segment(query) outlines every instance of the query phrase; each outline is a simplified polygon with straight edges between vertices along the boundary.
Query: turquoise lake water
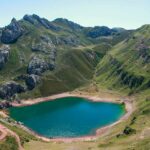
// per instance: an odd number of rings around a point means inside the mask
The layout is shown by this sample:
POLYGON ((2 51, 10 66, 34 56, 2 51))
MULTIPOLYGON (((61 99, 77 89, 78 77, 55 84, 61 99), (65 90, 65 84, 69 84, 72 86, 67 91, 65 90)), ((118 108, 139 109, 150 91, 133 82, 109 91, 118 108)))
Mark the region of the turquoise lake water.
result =
POLYGON ((95 134, 96 129, 110 124, 115 122, 116 121, 125 114, 125 110, 123 105, 119 104, 102 102, 93 102, 88 100, 84 98, 72 97, 66 97, 64 98, 60 98, 53 101, 49 101, 40 103, 34 105, 21 107, 13 107, 9 109, 10 115, 12 118, 23 123, 26 126, 35 132, 43 136, 51 138, 64 137, 79 137, 84 136, 91 135, 95 134))

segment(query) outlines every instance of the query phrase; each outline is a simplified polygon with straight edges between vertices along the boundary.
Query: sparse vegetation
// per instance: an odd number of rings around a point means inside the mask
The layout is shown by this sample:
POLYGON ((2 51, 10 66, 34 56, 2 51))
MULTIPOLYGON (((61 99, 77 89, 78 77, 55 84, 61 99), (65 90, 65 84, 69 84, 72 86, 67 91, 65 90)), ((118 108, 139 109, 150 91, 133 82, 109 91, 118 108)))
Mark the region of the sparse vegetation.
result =
POLYGON ((1 141, 0 142, 0 150, 18 150, 18 145, 15 139, 16 138, 10 137, 12 136, 7 136, 5 140, 1 141))

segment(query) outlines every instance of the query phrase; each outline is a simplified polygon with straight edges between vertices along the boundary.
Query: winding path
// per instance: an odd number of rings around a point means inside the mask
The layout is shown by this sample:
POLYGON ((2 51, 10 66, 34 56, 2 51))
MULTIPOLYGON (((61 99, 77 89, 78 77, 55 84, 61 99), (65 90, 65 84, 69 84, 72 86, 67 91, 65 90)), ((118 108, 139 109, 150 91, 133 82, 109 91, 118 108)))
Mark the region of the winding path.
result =
POLYGON ((24 148, 22 147, 20 139, 18 135, 14 132, 4 126, 5 125, 0 124, 0 133, 1 131, 0 140, 1 140, 5 139, 7 135, 9 135, 13 136, 16 140, 17 141, 19 150, 24 150, 24 148))

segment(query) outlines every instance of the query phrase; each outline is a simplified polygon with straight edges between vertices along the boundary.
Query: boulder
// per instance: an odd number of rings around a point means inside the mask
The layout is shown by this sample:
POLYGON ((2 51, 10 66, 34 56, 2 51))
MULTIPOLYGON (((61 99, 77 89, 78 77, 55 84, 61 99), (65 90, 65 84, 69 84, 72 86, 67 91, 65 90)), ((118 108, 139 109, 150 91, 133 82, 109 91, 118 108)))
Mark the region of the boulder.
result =
POLYGON ((1 38, 1 42, 6 44, 15 43, 13 42, 17 41, 18 38, 23 34, 23 30, 19 23, 16 21, 17 20, 13 18, 10 24, 3 29, 2 32, 1 38))
POLYGON ((2 45, 4 46, 0 47, 0 71, 2 69, 8 60, 10 48, 8 45, 2 45))
POLYGON ((30 74, 32 75, 27 76, 25 80, 27 86, 29 90, 30 90, 34 89, 39 82, 40 78, 38 75, 30 74))
POLYGON ((9 81, 11 82, 8 82, 4 84, 0 85, 0 98, 5 99, 9 99, 16 94, 19 93, 25 92, 25 88, 21 85, 13 81, 9 81))

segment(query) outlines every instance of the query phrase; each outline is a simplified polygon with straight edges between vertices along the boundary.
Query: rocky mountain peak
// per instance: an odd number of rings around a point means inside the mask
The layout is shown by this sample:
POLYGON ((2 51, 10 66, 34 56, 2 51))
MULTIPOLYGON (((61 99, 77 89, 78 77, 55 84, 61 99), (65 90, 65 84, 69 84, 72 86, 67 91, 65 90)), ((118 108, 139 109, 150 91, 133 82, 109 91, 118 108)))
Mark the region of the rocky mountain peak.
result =
POLYGON ((30 23, 35 25, 39 24, 43 26, 47 29, 54 30, 54 31, 58 31, 61 29, 59 27, 55 25, 51 22, 44 18, 40 18, 38 15, 34 14, 32 15, 25 15, 23 18, 24 20, 29 22, 30 23))
POLYGON ((111 29, 105 26, 95 26, 94 28, 90 28, 89 33, 88 31, 87 36, 91 37, 92 38, 96 38, 102 36, 107 36, 111 35, 112 31, 111 29))
POLYGON ((80 30, 84 28, 82 26, 78 24, 68 20, 69 19, 62 18, 58 18, 53 21, 54 22, 59 24, 63 24, 69 27, 73 30, 80 30))
POLYGON ((17 40, 23 33, 23 29, 19 23, 15 18, 13 18, 10 24, 4 28, 2 29, 1 38, 1 42, 7 44, 14 43, 16 40, 17 42, 17 40))

